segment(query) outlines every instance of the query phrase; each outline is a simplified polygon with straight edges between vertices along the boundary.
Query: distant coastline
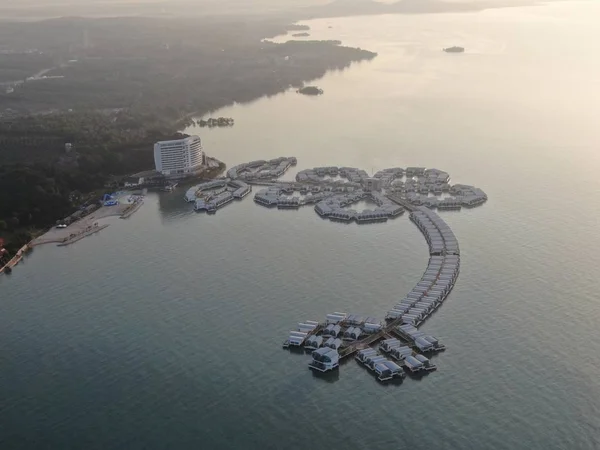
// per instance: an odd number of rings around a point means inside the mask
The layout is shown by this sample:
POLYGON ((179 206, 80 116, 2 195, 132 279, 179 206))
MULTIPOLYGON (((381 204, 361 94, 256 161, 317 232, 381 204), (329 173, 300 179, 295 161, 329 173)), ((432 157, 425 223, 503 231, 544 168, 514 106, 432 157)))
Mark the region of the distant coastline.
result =
MULTIPOLYGON (((275 7, 261 11, 249 2, 246 8, 237 3, 233 6, 229 6, 224 2, 207 14, 196 14, 188 9, 174 9, 168 14, 169 18, 184 17, 198 19, 205 17, 215 16, 221 19, 238 19, 242 17, 253 19, 258 17, 284 19, 290 21, 308 20, 322 18, 393 14, 422 14, 484 11, 488 9, 507 8, 519 6, 532 6, 541 3, 534 0, 520 0, 516 2, 508 0, 490 0, 483 4, 474 2, 452 3, 436 0, 430 0, 426 2, 400 2, 389 4, 374 2, 369 0, 359 1, 336 0, 328 4, 299 7, 275 7)), ((41 3, 40 5, 30 4, 26 6, 13 5, 0 8, 0 23, 40 21, 74 15, 72 6, 77 6, 77 16, 84 18, 132 17, 165 18, 164 3, 136 5, 132 3, 119 4, 101 5, 81 5, 73 0, 72 4, 60 1, 62 8, 41 3)))
MULTIPOLYGON (((280 43, 264 41, 265 36, 282 35, 290 31, 306 32, 309 27, 278 20, 274 22, 250 22, 240 34, 237 22, 214 24, 207 20, 202 27, 193 21, 167 22, 165 26, 173 27, 154 36, 155 19, 121 19, 116 20, 60 19, 61 26, 58 32, 54 21, 26 24, 9 23, 0 28, 0 38, 8 50, 0 54, 0 81, 28 77, 42 68, 53 78, 33 83, 22 83, 11 92, 0 92, 0 129, 3 151, 0 157, 0 190, 15 193, 0 204, 0 235, 12 255, 41 230, 48 228, 124 176, 153 168, 152 144, 158 140, 174 139, 177 131, 195 123, 194 119, 236 103, 246 103, 262 97, 278 94, 324 76, 328 71, 345 69, 355 62, 374 59, 378 54, 366 50, 341 46, 341 41, 291 41, 280 43), (93 35, 70 46, 69 64, 54 66, 53 56, 63 39, 72 39, 71 27, 80 28, 88 22, 94 25, 93 35), (181 35, 191 43, 185 46, 170 45, 165 39, 165 31, 169 40, 181 35), (21 67, 13 65, 3 70, 3 61, 13 61, 16 56, 28 62, 21 67), (225 42, 219 52, 203 38, 207 36, 225 42), (201 56, 208 51, 214 53, 209 61, 201 56), (124 74, 117 82, 112 78, 115 72, 124 74), (148 37, 138 41, 139 33, 148 37)), ((222 118, 215 121, 199 122, 201 126, 232 126, 233 120, 222 118)))

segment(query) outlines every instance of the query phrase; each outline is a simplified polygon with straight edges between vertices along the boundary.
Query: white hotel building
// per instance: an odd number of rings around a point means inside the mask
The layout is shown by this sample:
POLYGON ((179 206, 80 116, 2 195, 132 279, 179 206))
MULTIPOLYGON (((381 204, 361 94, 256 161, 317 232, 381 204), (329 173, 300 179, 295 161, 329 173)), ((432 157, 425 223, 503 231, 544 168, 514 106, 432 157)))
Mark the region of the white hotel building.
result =
POLYGON ((195 174, 201 170, 205 162, 205 158, 200 137, 196 136, 191 136, 183 139, 156 142, 154 146, 154 156, 156 171, 169 178, 183 178, 195 174))

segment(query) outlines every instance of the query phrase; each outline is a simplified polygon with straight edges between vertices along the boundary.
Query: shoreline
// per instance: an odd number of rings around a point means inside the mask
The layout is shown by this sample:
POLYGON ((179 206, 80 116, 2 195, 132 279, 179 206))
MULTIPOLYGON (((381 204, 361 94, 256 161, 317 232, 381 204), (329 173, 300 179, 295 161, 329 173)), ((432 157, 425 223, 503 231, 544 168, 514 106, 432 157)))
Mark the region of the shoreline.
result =
POLYGON ((100 226, 96 226, 91 229, 80 234, 70 239, 68 239, 62 242, 57 244, 57 246, 61 247, 70 245, 81 240, 86 237, 91 236, 91 235, 99 232, 104 229, 111 225, 109 224, 105 224, 100 226))
POLYGON ((34 238, 24 245, 7 264, 0 268, 0 274, 10 274, 6 271, 7 267, 12 273, 12 269, 20 263, 28 252, 39 246, 49 244, 55 244, 59 247, 67 246, 99 232, 107 228, 111 224, 99 224, 98 221, 112 217, 128 218, 140 209, 144 202, 140 200, 131 204, 110 206, 110 207, 103 206, 88 215, 81 218, 67 227, 62 229, 52 227, 34 238))
MULTIPOLYGON (((12 270, 16 266, 24 259, 25 255, 31 251, 36 247, 48 244, 57 244, 57 247, 64 247, 77 242, 83 239, 99 232, 107 228, 111 224, 99 224, 98 221, 112 217, 118 217, 121 219, 128 219, 141 209, 144 204, 144 199, 139 199, 131 203, 109 206, 102 206, 88 215, 82 217, 65 228, 59 229, 54 226, 47 229, 36 236, 18 250, 17 252, 4 266, 0 267, 0 274, 8 275, 12 270), (9 272, 5 271, 9 268, 9 272)), ((221 161, 216 160, 218 163, 218 167, 209 167, 206 172, 197 177, 190 177, 187 181, 209 180, 217 178, 226 168, 226 164, 221 161)))
POLYGON ((13 258, 6 263, 3 267, 0 267, 0 274, 10 274, 13 268, 19 264, 23 259, 26 254, 32 247, 28 243, 19 249, 13 258), (8 268, 9 272, 5 272, 8 268))

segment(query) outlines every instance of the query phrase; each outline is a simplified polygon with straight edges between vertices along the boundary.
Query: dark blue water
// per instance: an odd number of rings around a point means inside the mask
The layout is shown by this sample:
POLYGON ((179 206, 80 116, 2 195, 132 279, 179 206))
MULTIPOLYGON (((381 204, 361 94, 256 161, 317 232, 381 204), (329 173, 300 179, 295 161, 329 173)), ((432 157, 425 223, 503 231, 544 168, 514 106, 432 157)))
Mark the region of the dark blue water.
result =
POLYGON ((0 277, 0 447, 8 449, 171 449, 180 448, 225 449, 384 448, 451 449, 588 449, 600 447, 600 388, 596 380, 600 362, 600 345, 595 338, 600 309, 596 274, 600 261, 598 226, 599 60, 595 4, 583 2, 459 15, 369 17, 314 21, 313 37, 336 38, 380 52, 376 60, 317 81, 326 94, 314 100, 291 93, 218 112, 237 119, 234 129, 202 131, 206 150, 231 165, 253 159, 295 154, 300 169, 322 164, 357 166, 370 171, 393 166, 423 165, 448 170, 454 182, 478 185, 491 198, 482 208, 442 214, 461 243, 461 273, 452 295, 423 327, 443 339, 449 350, 435 358, 439 370, 419 380, 408 379, 400 386, 383 386, 351 359, 333 377, 315 377, 307 368, 308 357, 281 351, 280 344, 295 323, 337 310, 380 317, 419 280, 428 258, 425 240, 406 216, 383 224, 348 226, 321 220, 312 210, 282 211, 260 208, 249 197, 226 207, 213 217, 194 213, 182 198, 184 192, 150 194, 141 210, 127 221, 114 219, 105 231, 67 247, 41 246, 9 277, 0 277), (465 45, 465 55, 445 55, 438 50, 449 45, 465 45))

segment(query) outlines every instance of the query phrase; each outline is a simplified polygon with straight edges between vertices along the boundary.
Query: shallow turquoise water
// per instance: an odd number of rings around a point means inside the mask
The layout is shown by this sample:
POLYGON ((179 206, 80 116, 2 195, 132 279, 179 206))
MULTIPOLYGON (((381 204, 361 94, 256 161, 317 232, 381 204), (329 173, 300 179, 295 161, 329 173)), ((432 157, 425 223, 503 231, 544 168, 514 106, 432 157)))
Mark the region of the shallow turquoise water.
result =
POLYGON ((219 111, 218 115, 235 117, 234 129, 201 130, 207 151, 230 164, 288 154, 299 157, 298 169, 320 165, 354 165, 370 171, 393 166, 427 165, 449 171, 454 181, 482 187, 491 199, 480 209, 440 213, 453 229, 461 245, 461 274, 451 297, 424 326, 449 346, 435 361, 440 370, 420 380, 407 379, 401 386, 383 386, 351 360, 334 377, 316 378, 307 369, 308 356, 284 353, 279 346, 295 323, 337 310, 380 316, 416 283, 427 263, 427 247, 416 227, 405 216, 384 224, 348 226, 321 220, 312 210, 282 211, 259 208, 249 197, 224 208, 213 217, 196 214, 182 200, 183 192, 149 195, 143 208, 127 221, 115 219, 107 229, 68 248, 40 247, 9 277, 0 277, 0 442, 3 448, 245 448, 323 448, 339 445, 349 448, 520 449, 589 449, 600 447, 600 389, 595 377, 600 367, 600 346, 594 338, 600 313, 596 274, 600 261, 598 225, 600 78, 597 4, 580 2, 470 14, 329 19, 311 22, 313 37, 334 38, 380 52, 377 59, 314 82, 326 91, 319 99, 290 93, 219 111), (450 45, 465 45, 465 55, 445 55, 438 49, 450 45))

